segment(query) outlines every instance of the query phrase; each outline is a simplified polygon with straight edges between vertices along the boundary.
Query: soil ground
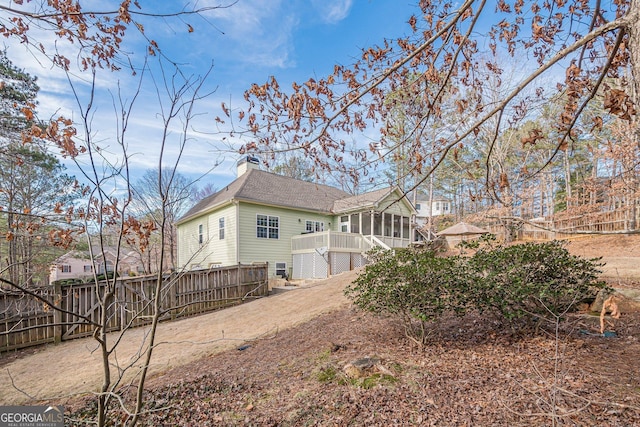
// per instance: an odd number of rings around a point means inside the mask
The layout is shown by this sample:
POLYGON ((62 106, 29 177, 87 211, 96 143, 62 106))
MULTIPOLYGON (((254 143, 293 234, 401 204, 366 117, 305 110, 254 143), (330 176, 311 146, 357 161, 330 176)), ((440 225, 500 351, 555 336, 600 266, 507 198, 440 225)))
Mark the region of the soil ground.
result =
MULTIPOLYGON (((421 350, 405 338, 401 327, 391 319, 375 317, 354 310, 341 292, 358 274, 351 271, 324 281, 317 281, 288 292, 197 317, 161 324, 146 391, 149 413, 142 419, 145 425, 514 425, 551 425, 555 416, 558 425, 640 425, 640 365, 636 362, 640 349, 640 312, 624 312, 619 320, 609 319, 610 338, 598 334, 598 317, 578 315, 565 325, 558 349, 553 336, 517 337, 503 331, 493 321, 477 316, 447 319, 434 327, 431 343, 421 350), (343 370, 347 364, 363 357, 375 361, 378 372, 359 379, 350 379, 343 370)), ((91 415, 94 404, 89 395, 100 387, 100 356, 93 339, 82 339, 30 350, 0 355, 0 404, 64 404, 73 415, 71 425, 83 424, 83 418, 91 415)), ((568 244, 569 251, 588 258, 603 256, 603 275, 613 286, 630 290, 640 290, 640 236, 603 236, 577 239, 568 244)), ((118 348, 117 359, 121 367, 135 361, 146 330, 141 328, 129 332, 118 348)), ((131 368, 128 379, 134 378, 136 368, 131 368)))

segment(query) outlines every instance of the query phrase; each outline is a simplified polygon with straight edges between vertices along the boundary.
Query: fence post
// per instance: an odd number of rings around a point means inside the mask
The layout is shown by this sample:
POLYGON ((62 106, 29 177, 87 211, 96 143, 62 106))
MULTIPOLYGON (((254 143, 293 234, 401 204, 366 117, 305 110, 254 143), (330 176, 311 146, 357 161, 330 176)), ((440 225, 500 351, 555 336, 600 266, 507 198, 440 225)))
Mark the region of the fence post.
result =
MULTIPOLYGON (((63 328, 62 321, 62 312, 56 309, 53 309, 53 321, 54 325, 53 329, 54 333, 54 343, 58 344, 62 341, 62 337, 63 333, 62 328, 63 328)), ((53 302, 57 307, 62 308, 62 285, 59 283, 54 283, 53 288, 53 302)))
POLYGON ((237 298, 241 299, 243 297, 243 293, 241 275, 241 265, 242 264, 238 263, 236 277, 236 290, 237 298))
POLYGON ((260 266, 255 275, 261 287, 261 291, 260 296, 269 296, 268 275, 268 263, 260 266))
MULTIPOLYGON (((122 279, 116 279, 115 287, 114 291, 114 301, 117 305, 114 311, 114 316, 118 318, 119 325, 117 325, 117 330, 123 331, 126 326, 128 321, 127 316, 127 312, 126 308, 127 304, 126 296, 127 290, 124 284, 122 279), (115 314, 118 310, 119 312, 117 315, 115 314)), ((102 308, 107 310, 107 307, 102 308)), ((104 286, 107 286, 106 282, 104 286)))
MULTIPOLYGON (((178 309, 176 308, 177 302, 177 290, 179 275, 175 270, 172 270, 168 277, 168 281, 164 282, 162 286, 168 286, 168 301, 170 312, 170 316, 172 320, 177 317, 178 309)), ((163 275, 162 281, 165 280, 163 275)))

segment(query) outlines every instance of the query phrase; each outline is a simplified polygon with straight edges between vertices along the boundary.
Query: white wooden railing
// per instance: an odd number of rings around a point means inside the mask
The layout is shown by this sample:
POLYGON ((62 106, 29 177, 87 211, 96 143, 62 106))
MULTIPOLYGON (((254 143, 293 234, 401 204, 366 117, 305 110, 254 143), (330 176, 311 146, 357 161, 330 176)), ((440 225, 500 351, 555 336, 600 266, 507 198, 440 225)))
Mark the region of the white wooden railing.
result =
POLYGON ((410 239, 405 239, 370 235, 366 236, 361 234, 330 231, 305 234, 293 237, 291 243, 292 253, 306 253, 321 248, 333 252, 354 252, 365 253, 373 247, 378 246, 388 250, 394 247, 407 247, 410 243, 410 239))
POLYGON ((303 253, 315 250, 319 248, 324 248, 328 251, 339 252, 365 252, 371 248, 370 244, 360 234, 330 231, 319 232, 306 234, 293 237, 291 242, 292 246, 292 253, 303 253))
POLYGON ((381 240, 377 237, 373 235, 369 235, 371 236, 364 236, 365 240, 369 242, 371 247, 378 246, 386 250, 390 250, 392 248, 391 247, 387 245, 388 244, 381 240))

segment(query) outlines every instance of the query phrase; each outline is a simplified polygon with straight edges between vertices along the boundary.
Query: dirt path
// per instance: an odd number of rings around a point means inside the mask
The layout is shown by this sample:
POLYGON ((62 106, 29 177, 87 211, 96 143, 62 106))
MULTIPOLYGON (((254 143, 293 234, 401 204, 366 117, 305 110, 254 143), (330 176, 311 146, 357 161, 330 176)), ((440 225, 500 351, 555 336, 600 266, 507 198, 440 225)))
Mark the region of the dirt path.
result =
MULTIPOLYGON (((356 276, 355 272, 347 272, 328 280, 317 281, 297 289, 201 316, 160 324, 150 370, 152 376, 160 374, 170 369, 210 355, 239 346, 248 341, 275 334, 279 331, 307 321, 321 314, 337 310, 350 304, 343 294, 343 289, 356 276)), ((26 404, 38 401, 90 393, 99 389, 101 384, 101 355, 93 338, 75 340, 48 346, 42 350, 5 364, 0 371, 0 404, 26 404)), ((135 359, 149 328, 138 328, 128 332, 118 347, 117 358, 120 366, 127 366, 135 359)), ((137 367, 127 373, 130 379, 137 367)), ((112 343, 117 335, 111 334, 112 343)))
POLYGON ((632 281, 640 279, 640 258, 628 256, 629 257, 603 257, 602 261, 606 264, 601 268, 602 272, 602 276, 615 282, 617 280, 624 282, 625 281, 632 281))

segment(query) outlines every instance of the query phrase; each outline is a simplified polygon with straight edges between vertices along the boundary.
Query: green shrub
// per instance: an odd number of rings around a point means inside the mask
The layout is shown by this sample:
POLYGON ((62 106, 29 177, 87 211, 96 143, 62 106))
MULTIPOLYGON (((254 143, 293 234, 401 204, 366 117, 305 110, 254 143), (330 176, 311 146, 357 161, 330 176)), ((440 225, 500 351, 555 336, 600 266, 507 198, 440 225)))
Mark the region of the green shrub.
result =
POLYGON ((542 243, 527 243, 504 247, 481 249, 469 259, 470 269, 474 275, 474 299, 479 310, 492 312, 501 319, 515 325, 519 324, 527 326, 545 319, 554 322, 576 307, 579 302, 596 294, 599 289, 605 287, 605 283, 597 280, 600 266, 599 259, 586 259, 570 254, 562 242, 553 241, 542 243))
POLYGON ((370 312, 398 317, 402 322, 407 336, 420 344, 426 344, 433 324, 445 314, 463 315, 470 309, 489 313, 513 327, 531 326, 545 320, 556 322, 583 300, 593 296, 606 284, 598 279, 598 259, 586 259, 571 255, 560 241, 544 243, 528 243, 504 247, 483 247, 471 257, 454 256, 442 257, 432 250, 403 249, 392 251, 376 251, 371 254, 373 262, 367 266, 354 282, 346 288, 345 293, 357 307, 370 312))
POLYGON ((112 279, 115 277, 119 277, 119 274, 118 274, 111 271, 110 272, 97 275, 96 278, 97 281, 111 280, 112 279))
POLYGON ((371 255, 374 262, 368 265, 356 280, 345 290, 345 294, 352 299, 354 304, 364 310, 375 313, 397 316, 402 320, 407 335, 422 345, 430 334, 430 324, 446 312, 464 313, 468 304, 466 287, 471 284, 464 279, 469 276, 462 272, 467 267, 462 257, 439 257, 433 250, 399 249, 394 251, 377 251, 371 255))

